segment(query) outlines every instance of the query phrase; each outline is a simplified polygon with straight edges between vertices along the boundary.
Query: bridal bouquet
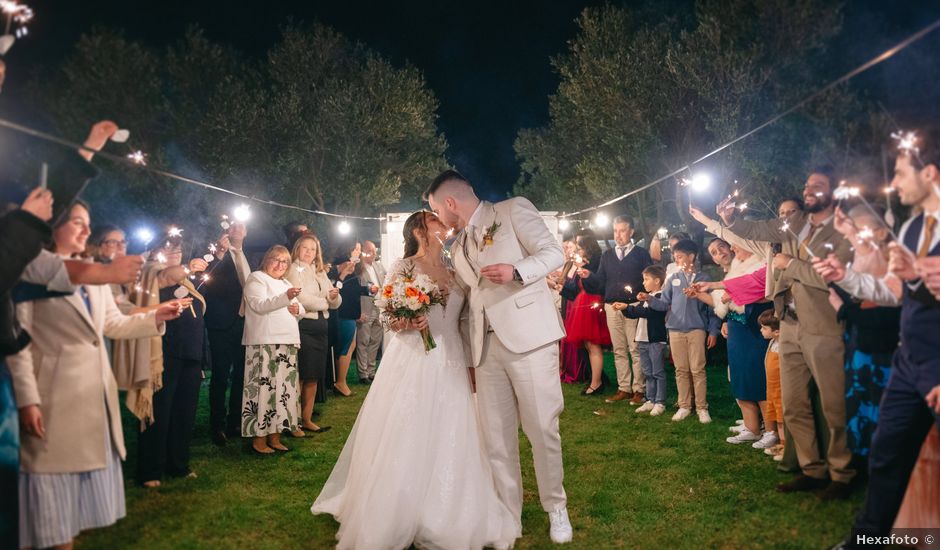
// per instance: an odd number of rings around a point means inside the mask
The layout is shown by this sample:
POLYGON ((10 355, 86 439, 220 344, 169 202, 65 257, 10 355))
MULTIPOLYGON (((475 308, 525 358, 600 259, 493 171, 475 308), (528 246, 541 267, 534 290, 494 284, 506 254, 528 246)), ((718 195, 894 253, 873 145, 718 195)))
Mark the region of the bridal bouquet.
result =
MULTIPOLYGON (((446 303, 445 297, 440 289, 428 275, 416 273, 413 265, 393 275, 389 281, 381 290, 375 300, 375 304, 382 312, 385 319, 389 323, 400 320, 408 320, 427 315, 432 305, 442 305, 446 303)), ((436 344, 433 338, 429 327, 425 327, 421 332, 426 353, 435 348, 436 344)))

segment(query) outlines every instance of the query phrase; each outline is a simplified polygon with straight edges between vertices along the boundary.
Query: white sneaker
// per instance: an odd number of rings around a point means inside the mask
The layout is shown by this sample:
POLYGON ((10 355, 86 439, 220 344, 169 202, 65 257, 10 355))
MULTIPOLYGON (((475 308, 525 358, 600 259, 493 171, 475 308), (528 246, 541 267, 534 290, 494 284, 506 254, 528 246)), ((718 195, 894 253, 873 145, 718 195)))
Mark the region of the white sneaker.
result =
POLYGON ((493 549, 496 550, 510 550, 514 547, 512 543, 504 542, 498 542, 493 545, 493 549))
POLYGON ((650 413, 651 416, 658 416, 664 413, 665 411, 665 406, 662 404, 655 404, 652 409, 650 413))
POLYGON ((776 432, 770 431, 768 432, 764 432, 760 440, 753 443, 752 447, 756 449, 767 449, 772 447, 779 443, 779 439, 776 432))
POLYGON ((651 411, 654 407, 654 405, 652 401, 646 401, 644 404, 637 408, 635 412, 639 413, 643 413, 651 411))
POLYGON ((672 421, 681 421, 688 417, 691 413, 691 410, 686 408, 679 408, 677 412, 672 416, 672 421))
POLYGON ((728 428, 730 432, 735 433, 740 433, 741 431, 746 429, 746 427, 742 424, 737 424, 728 428))
POLYGON ((744 425, 744 420, 742 419, 737 419, 735 422, 736 425, 744 425))
POLYGON ((561 544, 571 542, 573 535, 573 531, 566 508, 563 508, 549 513, 550 525, 550 537, 552 541, 557 544, 561 544))
POLYGON ((782 462, 783 458, 784 455, 782 453, 773 456, 773 460, 776 462, 782 462))
POLYGON ((737 444, 756 441, 761 439, 761 438, 746 428, 736 435, 726 438, 726 442, 733 444, 737 444))
POLYGON ((697 413, 700 423, 704 424, 711 423, 712 419, 709 414, 708 410, 698 410, 697 413))

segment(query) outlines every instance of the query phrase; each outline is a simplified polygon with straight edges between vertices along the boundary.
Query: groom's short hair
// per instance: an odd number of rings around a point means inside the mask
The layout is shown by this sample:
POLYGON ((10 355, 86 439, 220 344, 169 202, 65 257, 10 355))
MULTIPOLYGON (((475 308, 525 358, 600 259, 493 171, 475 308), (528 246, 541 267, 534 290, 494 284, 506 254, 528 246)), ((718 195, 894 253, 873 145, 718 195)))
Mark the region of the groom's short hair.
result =
POLYGON ((469 181, 453 168, 442 172, 436 177, 425 191, 423 195, 423 200, 427 201, 444 183, 451 181, 458 181, 472 187, 469 181))

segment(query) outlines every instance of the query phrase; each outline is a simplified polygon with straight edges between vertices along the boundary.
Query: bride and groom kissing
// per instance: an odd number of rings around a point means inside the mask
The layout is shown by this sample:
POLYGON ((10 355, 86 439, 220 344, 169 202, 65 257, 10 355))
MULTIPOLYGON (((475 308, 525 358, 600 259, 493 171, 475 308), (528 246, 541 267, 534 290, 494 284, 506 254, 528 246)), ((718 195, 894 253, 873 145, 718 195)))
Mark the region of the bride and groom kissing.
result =
POLYGON ((329 513, 339 522, 337 549, 456 548, 510 548, 521 535, 522 489, 518 431, 519 423, 531 444, 540 501, 549 518, 551 541, 568 543, 573 535, 566 508, 559 420, 564 405, 558 372, 558 340, 564 336, 563 324, 544 278, 563 264, 563 251, 532 203, 521 197, 494 203, 479 200, 469 182, 451 169, 437 176, 424 195, 433 212, 415 212, 404 225, 405 254, 388 273, 411 269, 431 277, 447 295, 446 305, 433 305, 425 317, 389 324, 394 333, 385 351, 381 365, 333 471, 311 509, 314 514, 329 513), (450 229, 458 232, 449 253, 453 269, 444 260, 444 240, 450 229), (419 329, 429 327, 437 346, 426 352, 419 329))

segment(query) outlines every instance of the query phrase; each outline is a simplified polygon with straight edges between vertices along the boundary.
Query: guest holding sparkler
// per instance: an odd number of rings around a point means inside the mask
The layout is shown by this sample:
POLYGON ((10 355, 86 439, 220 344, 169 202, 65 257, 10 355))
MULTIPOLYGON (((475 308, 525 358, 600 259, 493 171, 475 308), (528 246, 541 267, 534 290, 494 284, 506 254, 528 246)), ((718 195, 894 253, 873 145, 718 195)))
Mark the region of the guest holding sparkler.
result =
MULTIPOLYGON (((578 252, 577 235, 563 242, 563 249, 567 258, 561 269, 552 280, 555 284, 561 300, 560 311, 566 324, 570 323, 569 318, 574 311, 573 303, 581 292, 581 280, 577 273, 585 264, 584 257, 578 252)), ((587 351, 583 345, 570 343, 567 339, 561 339, 559 345, 560 376, 563 383, 577 383, 589 380, 590 375, 587 351)))
POLYGON ((242 303, 243 288, 251 269, 242 249, 247 232, 245 224, 241 222, 230 223, 227 218, 222 221, 224 232, 211 252, 215 257, 208 280, 200 283, 200 291, 206 299, 207 307, 205 314, 212 363, 209 393, 210 411, 210 434, 215 445, 225 445, 228 437, 241 437, 240 419, 245 360, 245 349, 241 342, 244 330, 244 315, 242 303), (225 394, 230 385, 228 401, 225 394))
POLYGON ((837 182, 830 168, 821 168, 809 173, 803 192, 806 212, 796 212, 785 220, 754 221, 737 218, 738 210, 733 203, 723 200, 718 213, 730 231, 746 239, 767 241, 782 245, 782 251, 774 256, 775 280, 773 291, 776 315, 781 321, 780 353, 782 390, 786 423, 796 450, 802 472, 792 481, 778 485, 777 490, 783 492, 825 490, 818 494, 822 500, 847 499, 855 472, 851 465, 852 455, 847 446, 844 371, 841 363, 844 355, 843 328, 829 302, 829 289, 825 280, 813 269, 811 260, 831 253, 844 261, 850 257, 850 244, 834 229, 833 222, 835 204, 832 196, 837 182), (815 381, 830 434, 829 448, 825 460, 818 450, 815 424, 810 396, 806 390, 811 381, 815 381))
POLYGON ((672 249, 674 258, 681 270, 667 278, 662 294, 658 297, 646 292, 640 292, 636 298, 641 301, 647 301, 652 309, 667 312, 666 327, 669 332, 669 343, 676 370, 679 410, 672 416, 672 421, 682 421, 692 413, 692 399, 694 391, 695 406, 700 423, 711 423, 707 399, 707 379, 705 371, 705 350, 715 347, 720 329, 720 321, 706 304, 694 298, 691 288, 696 281, 709 281, 708 274, 696 272, 698 246, 690 240, 683 240, 676 243, 672 249))
POLYGON ((601 251, 593 231, 587 230, 579 233, 577 237, 578 253, 586 264, 578 270, 579 277, 579 292, 568 308, 570 312, 565 321, 566 336, 564 340, 568 345, 583 346, 587 351, 591 372, 590 381, 581 394, 598 396, 604 391, 603 374, 603 346, 611 345, 611 337, 607 325, 603 305, 603 296, 589 292, 584 285, 584 281, 599 269, 601 251))
POLYGON ((647 250, 634 244, 633 238, 635 231, 634 220, 628 216, 618 216, 613 221, 615 247, 604 252, 597 270, 584 280, 584 287, 589 293, 602 295, 607 326, 613 345, 617 375, 618 392, 605 401, 612 402, 628 400, 631 405, 641 405, 645 400, 645 382, 635 336, 638 320, 625 318, 621 312, 614 309, 612 304, 616 302, 632 303, 636 301, 636 295, 643 287, 642 271, 653 262, 647 250))
POLYGON ((163 302, 174 299, 192 298, 191 306, 179 318, 168 323, 160 348, 161 360, 154 363, 155 350, 150 350, 151 367, 162 367, 161 372, 153 372, 152 424, 143 423, 139 433, 137 481, 147 488, 159 487, 164 474, 173 477, 195 477, 195 473, 189 468, 190 446, 193 431, 204 364, 207 359, 204 316, 206 309, 205 299, 196 288, 189 276, 196 278, 209 267, 204 258, 193 258, 185 268, 182 264, 182 230, 172 227, 162 241, 164 246, 154 251, 159 300, 163 302))
POLYGON ((342 303, 336 311, 337 321, 337 348, 333 351, 337 356, 337 375, 334 388, 339 395, 346 397, 353 395, 346 381, 349 368, 356 345, 357 323, 362 317, 361 297, 370 295, 370 286, 362 284, 362 273, 360 257, 362 248, 359 242, 350 241, 339 243, 336 248, 332 269, 329 274, 331 280, 335 281, 342 297, 342 303))
POLYGON ((339 291, 329 280, 323 259, 320 241, 315 235, 309 233, 302 236, 295 242, 292 256, 293 260, 286 277, 293 287, 302 289, 297 299, 306 311, 299 322, 300 340, 301 344, 298 356, 298 368, 301 381, 301 429, 317 433, 328 430, 329 426, 321 427, 312 421, 315 400, 319 381, 324 378, 327 367, 330 363, 329 350, 329 325, 330 310, 338 308, 342 301, 339 291))
POLYGON ((296 299, 302 290, 284 279, 292 260, 286 247, 275 245, 266 252, 260 271, 253 272, 246 281, 244 293, 246 312, 243 344, 247 346, 242 410, 242 436, 252 438, 251 449, 262 455, 289 450, 281 442, 281 433, 287 431, 296 437, 302 437, 299 394, 300 384, 297 368, 297 352, 301 343, 298 322, 306 310, 296 299))

